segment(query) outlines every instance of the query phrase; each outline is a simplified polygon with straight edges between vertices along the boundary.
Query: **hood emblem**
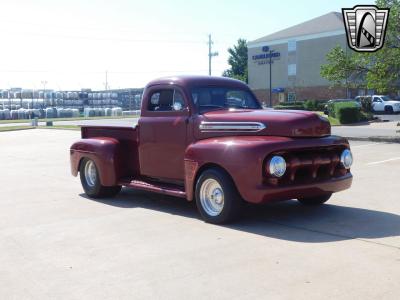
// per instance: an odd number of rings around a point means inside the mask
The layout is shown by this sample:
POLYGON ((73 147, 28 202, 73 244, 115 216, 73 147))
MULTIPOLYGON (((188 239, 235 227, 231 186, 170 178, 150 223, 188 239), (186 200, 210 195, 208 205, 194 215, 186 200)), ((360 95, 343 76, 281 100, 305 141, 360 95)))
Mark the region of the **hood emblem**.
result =
POLYGON ((267 126, 262 123, 258 122, 201 122, 200 126, 199 124, 199 129, 203 132, 258 132, 266 128, 266 127, 267 126))

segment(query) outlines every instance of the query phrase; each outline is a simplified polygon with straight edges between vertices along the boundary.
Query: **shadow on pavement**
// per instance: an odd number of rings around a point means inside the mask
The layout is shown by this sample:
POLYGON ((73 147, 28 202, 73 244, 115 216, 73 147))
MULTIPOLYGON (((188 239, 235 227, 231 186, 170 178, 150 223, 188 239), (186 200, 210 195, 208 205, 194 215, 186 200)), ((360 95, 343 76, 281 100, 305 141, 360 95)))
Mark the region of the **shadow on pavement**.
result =
MULTIPOLYGON (((379 211, 328 204, 317 207, 306 207, 295 201, 287 201, 278 203, 265 205, 246 205, 241 219, 234 223, 222 226, 227 228, 278 239, 301 242, 312 243, 330 242, 353 239, 375 239, 389 237, 395 237, 400 235, 400 215, 379 211)), ((141 208, 153 210, 189 218, 200 219, 194 204, 183 199, 124 188, 117 197, 108 199, 91 199, 90 200, 109 205, 124 208, 141 208)), ((85 194, 80 194, 84 198, 89 199, 85 194)), ((340 199, 345 203, 345 199, 340 199)))

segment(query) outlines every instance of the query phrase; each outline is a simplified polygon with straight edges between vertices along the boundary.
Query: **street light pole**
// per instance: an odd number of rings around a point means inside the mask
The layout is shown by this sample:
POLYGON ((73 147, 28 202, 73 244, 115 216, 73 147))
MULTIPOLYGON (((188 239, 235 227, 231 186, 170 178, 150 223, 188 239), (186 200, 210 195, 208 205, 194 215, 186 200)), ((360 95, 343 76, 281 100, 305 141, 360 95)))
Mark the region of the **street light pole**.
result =
POLYGON ((269 106, 272 107, 272 55, 274 51, 272 50, 270 50, 269 53, 269 106))

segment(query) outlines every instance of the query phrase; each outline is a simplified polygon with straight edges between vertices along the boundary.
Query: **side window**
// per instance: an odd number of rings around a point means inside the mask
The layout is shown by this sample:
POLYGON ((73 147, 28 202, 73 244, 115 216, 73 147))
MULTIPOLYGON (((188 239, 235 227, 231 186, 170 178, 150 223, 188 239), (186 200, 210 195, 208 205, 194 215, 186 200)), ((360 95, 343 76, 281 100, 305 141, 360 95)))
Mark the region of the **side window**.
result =
POLYGON ((373 102, 381 102, 379 97, 374 97, 373 100, 373 102))
POLYGON ((172 90, 166 89, 167 90, 162 90, 154 92, 151 96, 148 105, 148 111, 179 111, 184 110, 185 106, 185 102, 183 96, 179 91, 171 89, 172 90))
POLYGON ((177 111, 181 111, 185 109, 185 102, 183 96, 179 91, 175 90, 174 89, 173 101, 173 105, 172 110, 177 111))

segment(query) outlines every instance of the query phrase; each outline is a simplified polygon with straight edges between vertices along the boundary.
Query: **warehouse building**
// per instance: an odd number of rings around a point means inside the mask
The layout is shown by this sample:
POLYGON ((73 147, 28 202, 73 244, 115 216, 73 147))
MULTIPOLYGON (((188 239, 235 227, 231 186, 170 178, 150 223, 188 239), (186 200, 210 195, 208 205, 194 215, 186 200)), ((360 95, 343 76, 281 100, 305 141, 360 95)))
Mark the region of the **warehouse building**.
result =
POLYGON ((321 77, 320 73, 321 65, 326 64, 326 56, 335 46, 339 45, 347 51, 352 51, 347 46, 345 28, 343 22, 342 13, 332 12, 316 18, 255 40, 248 43, 248 62, 249 84, 260 100, 268 104, 270 99, 270 83, 272 88, 272 104, 279 102, 311 99, 320 100, 353 97, 367 91, 352 90, 348 91, 344 88, 330 88, 330 82, 321 77))

